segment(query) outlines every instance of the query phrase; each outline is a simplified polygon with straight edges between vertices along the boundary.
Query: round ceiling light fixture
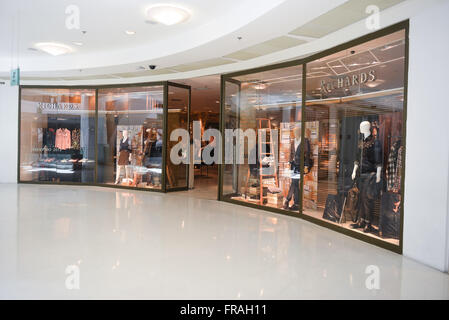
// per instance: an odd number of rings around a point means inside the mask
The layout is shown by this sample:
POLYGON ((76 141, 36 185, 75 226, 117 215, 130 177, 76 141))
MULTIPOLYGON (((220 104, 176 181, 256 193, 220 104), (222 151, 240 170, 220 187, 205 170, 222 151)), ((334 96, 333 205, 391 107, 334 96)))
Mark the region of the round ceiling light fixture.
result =
POLYGON ((69 46, 61 43, 49 42, 41 42, 35 44, 35 47, 40 50, 54 56, 57 56, 69 53, 73 51, 73 49, 69 46))
POLYGON ((187 9, 172 5, 165 4, 161 5, 156 5, 148 8, 146 12, 147 18, 151 21, 153 21, 169 26, 177 24, 184 22, 190 18, 191 14, 187 9))

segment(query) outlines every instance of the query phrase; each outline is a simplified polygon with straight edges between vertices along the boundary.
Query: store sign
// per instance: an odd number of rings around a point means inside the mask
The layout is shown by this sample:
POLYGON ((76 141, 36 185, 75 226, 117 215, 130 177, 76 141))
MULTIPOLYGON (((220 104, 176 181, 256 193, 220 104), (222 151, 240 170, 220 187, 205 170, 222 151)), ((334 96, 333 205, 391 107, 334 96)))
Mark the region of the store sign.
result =
POLYGON ((38 104, 38 108, 43 111, 65 111, 80 110, 82 106, 78 103, 47 103, 39 102, 38 104))
POLYGON ((329 93, 335 89, 346 88, 367 83, 368 82, 373 82, 377 79, 376 75, 375 70, 371 70, 367 72, 362 72, 358 74, 349 75, 337 77, 337 79, 333 81, 328 81, 322 80, 320 85, 321 91, 325 93, 329 93))

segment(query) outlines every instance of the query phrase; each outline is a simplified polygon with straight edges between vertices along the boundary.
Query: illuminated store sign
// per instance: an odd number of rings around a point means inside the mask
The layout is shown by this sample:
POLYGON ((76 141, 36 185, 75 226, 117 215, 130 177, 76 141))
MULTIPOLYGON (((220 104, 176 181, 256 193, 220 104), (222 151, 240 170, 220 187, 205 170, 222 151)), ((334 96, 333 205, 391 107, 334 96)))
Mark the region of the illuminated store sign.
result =
POLYGON ((328 93, 335 89, 345 88, 358 85, 364 84, 368 82, 372 82, 376 81, 376 77, 375 70, 371 70, 368 72, 363 72, 359 74, 355 74, 351 76, 350 75, 338 77, 335 81, 331 81, 327 82, 324 80, 321 81, 321 92, 328 93))

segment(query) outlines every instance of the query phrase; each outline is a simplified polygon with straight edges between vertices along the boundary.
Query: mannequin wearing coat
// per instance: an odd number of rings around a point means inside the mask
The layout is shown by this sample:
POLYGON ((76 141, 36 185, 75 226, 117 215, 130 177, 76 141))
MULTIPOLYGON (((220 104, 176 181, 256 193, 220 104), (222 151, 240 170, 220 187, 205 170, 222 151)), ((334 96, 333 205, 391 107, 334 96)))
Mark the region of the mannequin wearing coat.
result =
POLYGON ((355 180, 359 171, 360 175, 359 177, 360 195, 359 219, 357 223, 351 225, 352 228, 361 228, 365 233, 375 231, 371 225, 372 221, 372 216, 374 209, 374 202, 380 189, 382 165, 382 147, 380 141, 375 138, 372 134, 371 122, 367 121, 363 121, 360 125, 360 131, 363 135, 363 142, 359 149, 357 158, 354 162, 354 167, 352 175, 352 180, 355 180))

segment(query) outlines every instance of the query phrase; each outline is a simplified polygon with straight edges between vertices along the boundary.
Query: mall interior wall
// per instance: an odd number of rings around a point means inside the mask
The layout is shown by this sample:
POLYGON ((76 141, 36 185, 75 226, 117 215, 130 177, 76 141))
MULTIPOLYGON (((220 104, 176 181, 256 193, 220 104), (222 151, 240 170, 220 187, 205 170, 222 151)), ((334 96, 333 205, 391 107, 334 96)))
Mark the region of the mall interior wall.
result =
POLYGON ((17 171, 18 129, 18 95, 19 89, 17 85, 12 87, 7 84, 4 85, 0 85, 0 136, 3 140, 3 146, 0 150, 0 183, 17 183, 17 171))
POLYGON ((403 255, 412 258, 443 271, 448 271, 449 249, 449 212, 448 208, 449 180, 449 140, 447 132, 449 119, 449 110, 445 96, 448 90, 447 71, 449 67, 449 44, 447 40, 449 1, 441 1, 438 5, 432 6, 410 18, 409 75, 408 89, 406 162, 405 181, 403 255))

